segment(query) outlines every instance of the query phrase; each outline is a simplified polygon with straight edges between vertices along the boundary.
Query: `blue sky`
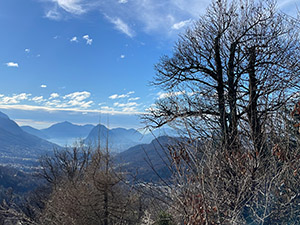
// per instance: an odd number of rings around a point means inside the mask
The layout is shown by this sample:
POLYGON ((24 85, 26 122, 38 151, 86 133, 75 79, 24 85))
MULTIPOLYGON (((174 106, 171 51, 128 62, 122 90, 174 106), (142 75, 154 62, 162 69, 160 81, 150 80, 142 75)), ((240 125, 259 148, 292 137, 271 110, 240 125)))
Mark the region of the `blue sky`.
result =
MULTIPOLYGON (((7 114, 21 125, 31 125, 38 128, 46 127, 53 123, 67 120, 76 124, 96 123, 109 117, 110 127, 141 127, 137 115, 144 112, 163 93, 149 84, 155 74, 154 65, 163 54, 171 54, 173 46, 180 32, 184 32, 185 28, 205 12, 210 0, 59 0, 0 0, 0 74, 1 78, 0 87, 0 110, 7 114)), ((288 0, 282 1, 278 0, 279 9, 295 16, 297 1, 288 0)))

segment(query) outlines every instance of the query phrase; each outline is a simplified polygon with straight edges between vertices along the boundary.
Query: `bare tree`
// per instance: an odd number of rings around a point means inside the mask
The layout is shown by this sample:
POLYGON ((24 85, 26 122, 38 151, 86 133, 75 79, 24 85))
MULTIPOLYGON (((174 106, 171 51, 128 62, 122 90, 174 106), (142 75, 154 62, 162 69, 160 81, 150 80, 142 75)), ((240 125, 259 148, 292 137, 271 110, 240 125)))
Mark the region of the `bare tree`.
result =
POLYGON ((42 212, 39 220, 41 224, 101 224, 105 225, 116 224, 134 224, 138 219, 138 205, 139 199, 133 194, 133 190, 128 186, 124 184, 123 175, 113 167, 108 149, 104 150, 97 149, 94 151, 84 146, 80 146, 55 153, 54 157, 45 157, 42 161, 44 178, 52 184, 53 190, 45 204, 45 208, 42 212))
POLYGON ((167 124, 183 130, 188 141, 170 147, 170 153, 172 157, 176 175, 174 185, 170 210, 173 210, 177 223, 195 224, 299 224, 299 183, 298 168, 300 156, 299 140, 291 125, 289 115, 291 111, 288 104, 299 90, 299 59, 300 54, 299 29, 295 20, 277 11, 275 1, 259 1, 249 0, 233 1, 219 0, 212 3, 205 14, 181 36, 175 47, 172 57, 164 56, 156 66, 157 74, 153 83, 161 87, 167 92, 143 118, 149 128, 157 128, 167 124))
POLYGON ((166 97, 157 101, 155 106, 143 118, 149 127, 156 128, 168 124, 183 126, 187 125, 193 136, 208 137, 219 134, 227 149, 234 149, 240 145, 240 138, 241 128, 247 125, 256 148, 260 151, 266 116, 278 109, 288 101, 295 90, 299 81, 299 31, 294 20, 287 16, 278 12, 274 1, 262 1, 256 2, 252 0, 233 1, 229 3, 225 0, 219 0, 212 3, 205 14, 190 28, 181 36, 175 46, 173 56, 163 56, 156 66, 157 75, 153 84, 161 87, 169 93, 166 97))

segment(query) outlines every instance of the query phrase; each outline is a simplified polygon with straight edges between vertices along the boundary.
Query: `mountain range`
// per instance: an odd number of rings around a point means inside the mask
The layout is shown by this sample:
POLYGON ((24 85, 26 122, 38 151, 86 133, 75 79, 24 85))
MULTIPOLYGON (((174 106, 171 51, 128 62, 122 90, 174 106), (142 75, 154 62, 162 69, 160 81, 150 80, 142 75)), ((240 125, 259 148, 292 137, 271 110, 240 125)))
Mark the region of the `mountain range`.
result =
POLYGON ((85 125, 78 125, 65 121, 66 122, 57 123, 47 128, 39 130, 30 126, 22 126, 21 128, 25 131, 31 134, 62 146, 68 145, 72 145, 77 140, 86 138, 91 130, 94 128, 94 125, 89 124, 85 125))
POLYGON ((144 137, 141 133, 134 129, 127 129, 121 128, 109 129, 107 128, 103 125, 97 125, 97 126, 93 128, 85 140, 85 143, 88 145, 97 146, 100 142, 100 146, 105 146, 107 142, 108 143, 108 147, 114 152, 121 152, 131 147, 141 143, 144 143, 142 139, 144 137))
POLYGON ((33 135, 26 132, 22 129, 12 120, 8 116, 1 112, 0 113, 0 164, 5 165, 15 165, 30 166, 37 163, 37 159, 42 155, 53 150, 54 148, 58 148, 59 146, 33 135))
POLYGON ((51 154, 54 149, 60 149, 63 144, 60 146, 58 141, 74 139, 80 139, 85 145, 92 146, 98 146, 100 140, 100 147, 106 147, 107 143, 110 150, 117 158, 118 163, 122 163, 123 165, 127 165, 126 170, 135 170, 140 167, 139 177, 146 177, 151 180, 154 176, 145 160, 145 157, 154 162, 154 166, 163 174, 169 176, 163 163, 166 159, 156 152, 162 152, 170 140, 167 136, 159 137, 159 139, 153 141, 154 137, 158 137, 161 134, 165 134, 169 130, 158 130, 151 134, 144 134, 134 129, 115 128, 110 129, 100 124, 96 126, 90 125, 76 125, 69 122, 56 123, 48 128, 39 130, 29 126, 24 126, 20 127, 6 115, 0 112, 0 165, 12 165, 24 170, 33 166, 38 166, 38 159, 45 154, 51 154))
POLYGON ((22 126, 21 128, 25 131, 40 138, 44 139, 62 146, 71 145, 78 140, 83 141, 86 145, 97 146, 99 145, 104 147, 108 142, 108 147, 114 152, 121 152, 126 150, 129 148, 139 144, 148 144, 157 137, 171 133, 170 130, 165 129, 157 130, 153 133, 143 134, 135 129, 116 128, 108 129, 105 125, 99 124, 96 126, 90 124, 86 125, 77 125, 66 121, 59 123, 53 125, 48 128, 39 130, 29 126, 22 126))

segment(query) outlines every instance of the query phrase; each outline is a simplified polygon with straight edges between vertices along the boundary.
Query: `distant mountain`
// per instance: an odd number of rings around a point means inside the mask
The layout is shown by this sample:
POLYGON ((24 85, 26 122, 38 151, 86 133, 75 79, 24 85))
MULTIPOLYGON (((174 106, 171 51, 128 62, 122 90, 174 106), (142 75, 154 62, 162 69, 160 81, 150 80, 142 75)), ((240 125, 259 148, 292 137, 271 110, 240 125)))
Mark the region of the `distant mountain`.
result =
POLYGON ((36 136, 30 134, 21 129, 13 120, 10 120, 8 116, 0 112, 0 164, 5 165, 9 164, 26 166, 30 166, 33 164, 37 164, 37 159, 42 155, 53 150, 53 148, 58 148, 58 146, 54 144, 40 138, 36 136))
POLYGON ((170 178, 172 172, 167 168, 170 165, 168 146, 174 144, 178 139, 166 136, 162 136, 152 141, 150 144, 142 144, 132 147, 125 151, 117 155, 115 158, 116 163, 123 165, 121 168, 126 171, 130 174, 136 174, 136 179, 148 182, 155 181, 159 181, 160 177, 164 179, 170 178))
POLYGON ((115 128, 110 130, 103 125, 98 125, 92 129, 85 141, 85 142, 88 146, 89 144, 94 146, 98 144, 98 143, 100 139, 100 144, 101 146, 105 146, 107 141, 108 141, 108 145, 110 149, 114 152, 120 152, 138 144, 143 143, 142 139, 143 135, 141 133, 134 129, 115 128))
POLYGON ((49 136, 48 136, 42 131, 38 129, 34 128, 30 126, 21 126, 22 130, 30 134, 34 135, 43 139, 49 139, 49 136))
POLYGON ((94 127, 93 125, 89 125, 91 124, 80 126, 82 125, 76 125, 66 121, 64 122, 58 123, 51 126, 49 128, 43 129, 41 131, 50 138, 59 138, 57 137, 64 138, 68 138, 72 137, 83 138, 87 137, 89 133, 94 127))
POLYGON ((176 133, 176 130, 168 128, 159 128, 154 130, 150 133, 144 134, 142 138, 142 142, 145 143, 149 143, 156 138, 163 136, 178 137, 179 135, 177 131, 176 133))

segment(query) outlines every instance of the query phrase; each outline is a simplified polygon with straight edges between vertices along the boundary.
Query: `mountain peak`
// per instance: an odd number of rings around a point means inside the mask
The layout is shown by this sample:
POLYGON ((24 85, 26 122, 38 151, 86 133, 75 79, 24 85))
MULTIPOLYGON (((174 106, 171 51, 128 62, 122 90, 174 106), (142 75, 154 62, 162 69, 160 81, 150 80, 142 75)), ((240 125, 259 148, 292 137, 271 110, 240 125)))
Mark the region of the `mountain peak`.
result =
POLYGON ((59 124, 72 125, 74 125, 70 122, 66 121, 62 122, 57 124, 59 124))

